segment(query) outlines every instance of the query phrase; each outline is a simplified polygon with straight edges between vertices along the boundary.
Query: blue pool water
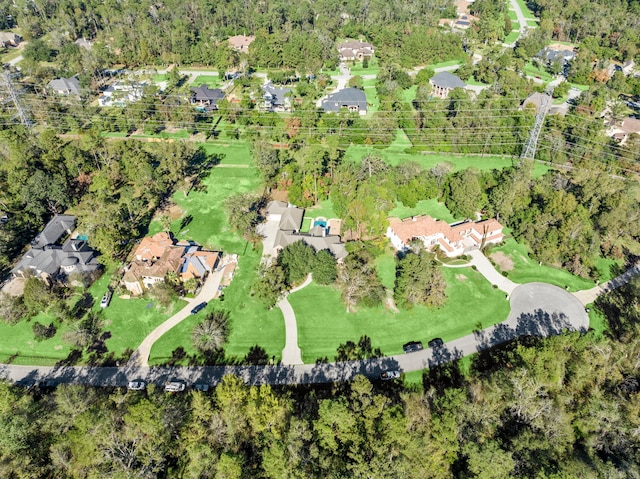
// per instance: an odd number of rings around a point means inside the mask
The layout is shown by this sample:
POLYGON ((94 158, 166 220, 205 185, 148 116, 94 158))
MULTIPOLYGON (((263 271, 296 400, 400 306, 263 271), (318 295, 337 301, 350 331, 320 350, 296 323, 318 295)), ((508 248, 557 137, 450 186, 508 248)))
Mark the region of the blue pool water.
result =
POLYGON ((326 229, 327 223, 326 221, 320 221, 316 220, 315 222, 314 220, 314 225, 312 226, 319 226, 326 229))
POLYGON ((88 236, 85 234, 81 234, 83 235, 79 235, 78 234, 77 239, 81 240, 86 241, 88 240, 88 236))

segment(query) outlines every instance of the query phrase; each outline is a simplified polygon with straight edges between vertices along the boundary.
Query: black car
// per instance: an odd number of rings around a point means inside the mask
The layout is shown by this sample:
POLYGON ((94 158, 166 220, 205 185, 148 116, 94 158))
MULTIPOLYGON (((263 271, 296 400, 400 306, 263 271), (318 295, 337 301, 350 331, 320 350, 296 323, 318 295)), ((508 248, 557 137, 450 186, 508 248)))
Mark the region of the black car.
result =
POLYGON ((409 353, 416 352, 422 350, 423 350, 423 344, 419 341, 413 341, 403 345, 403 350, 405 353, 409 353))
POLYGON ((194 307, 191 311, 191 314, 196 314, 207 306, 207 302, 202 302, 194 307))
POLYGON ((437 348, 443 346, 444 343, 442 339, 440 338, 435 338, 431 340, 430 340, 428 344, 429 348, 437 348))

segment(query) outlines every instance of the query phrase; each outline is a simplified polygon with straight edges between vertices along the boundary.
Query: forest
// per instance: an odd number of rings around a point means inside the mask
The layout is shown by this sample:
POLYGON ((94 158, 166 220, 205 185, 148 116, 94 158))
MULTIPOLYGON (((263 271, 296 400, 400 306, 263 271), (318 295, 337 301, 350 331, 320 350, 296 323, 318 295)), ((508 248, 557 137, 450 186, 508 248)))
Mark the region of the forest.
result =
POLYGON ((608 325, 606 333, 567 334, 543 340, 528 337, 460 361, 426 371, 418 383, 378 382, 361 376, 351 383, 311 387, 249 387, 229 375, 210 393, 195 392, 172 395, 153 387, 143 392, 67 385, 29 389, 0 383, 0 476, 8 478, 89 478, 93 477, 190 478, 395 478, 399 477, 564 478, 633 477, 639 473, 638 415, 640 388, 638 364, 639 280, 597 300, 608 325))

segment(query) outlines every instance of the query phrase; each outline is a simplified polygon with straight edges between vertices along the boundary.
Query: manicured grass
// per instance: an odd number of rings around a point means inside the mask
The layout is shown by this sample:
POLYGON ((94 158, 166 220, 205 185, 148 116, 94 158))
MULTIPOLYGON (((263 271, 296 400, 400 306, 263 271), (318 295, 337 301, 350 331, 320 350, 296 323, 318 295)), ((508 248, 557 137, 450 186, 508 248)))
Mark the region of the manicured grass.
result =
POLYGON ((349 66, 351 75, 353 76, 358 75, 377 75, 380 69, 378 59, 374 57, 368 61, 368 68, 363 68, 362 62, 356 62, 353 66, 349 66))
POLYGON ((475 76, 472 76, 468 79, 464 81, 469 85, 474 86, 488 86, 488 84, 477 81, 474 77, 475 76))
POLYGON ((543 68, 539 68, 531 62, 528 62, 524 70, 526 75, 534 77, 540 77, 543 81, 548 82, 554 79, 548 72, 546 72, 543 68))
POLYGON ((589 89, 589 86, 587 85, 583 85, 572 83, 570 83, 570 86, 578 89, 582 91, 585 91, 589 89))
MULTIPOLYGON (((521 33, 517 30, 515 30, 508 34, 504 39, 502 43, 509 44, 513 43, 517 41, 521 33)), ((518 27, 519 29, 519 24, 518 27)))
POLYGON ((249 249, 245 255, 239 257, 239 264, 232 282, 224 291, 224 300, 211 301, 206 310, 196 315, 191 315, 162 337, 154 344, 150 356, 150 364, 159 364, 170 358, 173 350, 181 346, 189 356, 195 352, 191 342, 191 332, 194 326, 206 316, 207 310, 222 309, 229 311, 231 323, 231 333, 224 348, 226 357, 240 359, 246 356, 250 348, 257 345, 263 348, 269 357, 274 356, 279 360, 285 341, 284 321, 280 309, 266 310, 259 301, 250 294, 260 259, 260 252, 249 249))
MULTIPOLYGON (((450 163, 455 171, 471 167, 477 168, 481 170, 500 169, 511 166, 515 160, 509 157, 470 155, 459 156, 434 153, 406 153, 406 149, 411 147, 411 143, 403 131, 399 131, 395 139, 389 147, 383 149, 365 145, 352 145, 347 148, 344 160, 359 162, 367 155, 373 155, 381 158, 390 164, 395 165, 409 161, 413 161, 427 168, 443 163, 450 163)), ((542 164, 536 164, 534 168, 534 176, 540 176, 549 170, 549 166, 542 164)))
POLYGON ((304 233, 308 233, 311 227, 311 223, 312 219, 311 217, 304 216, 302 224, 300 228, 300 232, 304 233))
POLYGON ((383 285, 390 290, 393 290, 396 276, 396 267, 395 250, 389 248, 385 253, 376 258, 375 262, 378 275, 380 278, 383 285))
POLYGON ((411 102, 416 98, 417 86, 418 85, 415 85, 407 89, 401 91, 401 99, 406 102, 411 102))
POLYGON ((438 68, 443 68, 452 66, 464 63, 465 60, 461 59, 457 58, 459 59, 454 59, 427 65, 426 68, 430 68, 430 69, 434 70, 438 68))
POLYGON ((218 87, 222 84, 220 77, 217 75, 208 74, 206 75, 199 75, 195 78, 193 82, 192 81, 193 86, 199 87, 200 85, 204 84, 213 89, 218 87))
POLYGON ((314 283, 288 297, 296 315, 298 324, 299 342, 305 362, 312 362, 321 357, 334 358, 338 346, 349 340, 356 341, 363 335, 370 336, 374 347, 380 347, 385 355, 402 353, 402 344, 412 340, 419 340, 425 343, 435 337, 441 337, 446 341, 472 333, 480 322, 482 329, 506 319, 510 308, 504 294, 496 290, 477 272, 469 268, 442 269, 447 281, 447 303, 441 309, 430 309, 419 307, 398 313, 391 312, 382 307, 374 308, 362 308, 353 313, 347 313, 340 299, 340 292, 332 287, 320 286, 314 283))
POLYGON ((334 211, 332 201, 330 198, 320 201, 318 205, 313 207, 305 209, 305 215, 309 217, 315 217, 322 216, 329 219, 332 218, 336 218, 337 216, 334 211))
POLYGON ((529 9, 525 1, 523 0, 517 0, 517 2, 519 6, 522 11, 525 18, 530 19, 534 19, 536 18, 532 11, 529 9))
MULTIPOLYGON (((201 191, 192 190, 187 194, 183 191, 176 192, 173 197, 174 202, 183 210, 183 216, 174 220, 171 225, 171 231, 178 239, 193 240, 204 247, 229 253, 243 254, 250 247, 244 239, 230 229, 223 204, 226 198, 236 193, 251 192, 257 191, 260 181, 256 171, 252 168, 218 168, 214 167, 206 178, 202 180, 203 187, 201 191), (181 223, 187 216, 191 216, 191 221, 182 227, 181 223)), ((161 229, 160 222, 156 220, 151 223, 149 234, 153 234, 161 229)))
POLYGON ((12 60, 20 56, 23 52, 23 48, 13 48, 11 49, 6 49, 7 53, 2 55, 2 61, 3 63, 7 63, 12 60))
POLYGON ((515 11, 516 10, 509 9, 507 13, 508 13, 509 18, 513 21, 517 21, 517 15, 515 11))
POLYGON ((254 164, 248 141, 238 141, 222 139, 219 143, 198 143, 198 146, 202 146, 208 154, 214 154, 219 155, 221 159, 220 164, 225 165, 246 165, 253 166, 254 164))
POLYGON ((336 68, 332 70, 324 69, 320 70, 320 73, 325 75, 334 76, 339 76, 341 73, 339 68, 337 66, 336 68))
POLYGON ((163 131, 157 134, 150 135, 144 134, 139 134, 131 135, 131 138, 150 138, 173 139, 186 139, 190 137, 191 133, 185 130, 181 130, 174 132, 167 132, 163 131))
POLYGON ((586 306, 589 310, 589 325, 590 329, 593 329, 597 337, 601 337, 608 329, 608 323, 606 318, 602 312, 595 308, 593 304, 590 304, 586 306))
POLYGON ((452 224, 456 220, 445 205, 444 203, 439 202, 435 199, 430 199, 428 200, 423 200, 418 202, 414 208, 404 206, 401 202, 397 202, 397 206, 389 214, 389 216, 397 217, 402 219, 408 217, 428 214, 434 218, 442 220, 452 224))
POLYGON ((371 79, 363 81, 364 91, 366 95, 367 101, 367 115, 371 115, 380 109, 380 101, 378 97, 376 87, 375 89, 376 79, 371 79))
MULTIPOLYGON (((503 245, 492 249, 492 252, 500 251, 507 255, 513 261, 514 265, 513 269, 508 272, 508 278, 517 283, 540 282, 549 283, 563 288, 567 287, 570 292, 591 288, 595 285, 593 281, 576 276, 563 269, 546 265, 541 265, 529 256, 526 246, 518 243, 513 238, 508 238, 503 245)), ((496 268, 500 271, 500 267, 496 268)))
POLYGON ((538 22, 537 20, 533 20, 527 19, 527 26, 531 28, 537 28, 538 26, 538 22))
POLYGON ((595 267, 599 274, 599 282, 602 283, 608 281, 613 278, 624 272, 620 269, 623 265, 623 261, 606 258, 598 258, 595 262, 595 267))
POLYGON ((157 83, 163 82, 167 80, 168 76, 167 74, 156 74, 152 76, 152 82, 157 83))

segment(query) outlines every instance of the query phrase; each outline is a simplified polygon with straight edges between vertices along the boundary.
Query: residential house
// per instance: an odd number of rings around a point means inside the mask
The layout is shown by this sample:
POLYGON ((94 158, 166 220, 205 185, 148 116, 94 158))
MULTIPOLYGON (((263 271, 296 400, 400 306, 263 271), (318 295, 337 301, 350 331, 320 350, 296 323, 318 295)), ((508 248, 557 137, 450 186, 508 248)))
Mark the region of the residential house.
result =
POLYGON ((250 44, 255 40, 255 36, 236 35, 228 38, 227 42, 231 48, 242 53, 248 53, 250 44))
POLYGON ((76 223, 76 217, 69 215, 56 215, 34 239, 31 243, 29 249, 22 257, 11 271, 14 277, 26 277, 32 275, 49 281, 53 280, 68 282, 70 277, 76 274, 82 276, 87 280, 92 279, 102 266, 97 261, 97 253, 89 247, 87 240, 73 235, 76 223))
POLYGON ((331 229, 329 228, 316 225, 310 229, 309 233, 300 233, 301 228, 304 216, 304 210, 283 202, 272 201, 267 205, 266 216, 269 221, 279 221, 278 230, 275 237, 273 255, 274 258, 278 256, 279 252, 287 246, 298 241, 302 241, 308 245, 313 247, 316 251, 327 250, 331 252, 338 262, 342 261, 348 254, 343 243, 342 243, 339 235, 331 234, 331 229))
POLYGON ((47 89, 53 93, 58 95, 73 96, 80 96, 81 92, 80 82, 75 76, 70 78, 60 78, 52 80, 47 84, 47 89))
POLYGON ((478 248, 488 244, 500 243, 503 239, 502 226, 497 220, 493 219, 474 222, 470 221, 450 225, 443 221, 425 215, 407 218, 402 220, 398 218, 390 218, 386 235, 397 250, 402 251, 410 250, 410 243, 414 240, 420 240, 429 249, 439 248, 448 257, 456 257, 469 250, 478 248))
POLYGON ((142 98, 146 84, 145 82, 127 81, 117 81, 102 92, 102 94, 98 100, 100 106, 123 106, 128 103, 136 102, 142 98))
POLYGON ((134 258, 127 268, 122 280, 124 285, 132 294, 137 295, 143 294, 144 290, 149 288, 158 283, 164 282, 168 275, 175 275, 179 280, 186 281, 193 278, 202 279, 217 267, 222 253, 202 250, 199 246, 189 242, 182 242, 176 243, 172 237, 166 232, 160 232, 153 236, 143 238, 133 254, 134 258))
POLYGON ((14 47, 18 45, 22 41, 22 37, 16 33, 10 32, 0 32, 0 46, 4 48, 9 47, 9 46, 14 47))
POLYGON ((199 87, 191 87, 192 94, 191 103, 208 111, 218 109, 218 102, 225 98, 225 94, 219 89, 211 89, 206 85, 203 84, 199 87))
POLYGON ((557 63, 564 65, 577 57, 574 47, 567 47, 560 45, 551 45, 544 48, 537 53, 535 57, 548 64, 557 63))
POLYGON ((374 55, 375 49, 371 43, 355 40, 348 40, 337 45, 337 48, 339 52, 339 58, 341 62, 352 61, 361 61, 366 58, 369 59, 374 55))
POLYGON ((607 133, 615 139, 622 145, 626 143, 630 135, 635 134, 640 136, 640 119, 632 117, 626 117, 619 126, 614 126, 608 129, 607 133))
POLYGON ((624 75, 627 76, 631 75, 634 73, 636 65, 634 59, 629 59, 631 60, 628 60, 623 64, 621 69, 624 75))
POLYGON ((345 88, 329 95, 320 102, 320 107, 326 112, 339 112, 345 109, 351 112, 356 112, 362 115, 366 115, 367 111, 367 100, 364 91, 356 88, 345 88))
POLYGON ((617 71, 622 72, 624 76, 628 76, 632 74, 635 67, 635 63, 632 58, 624 63, 622 63, 615 61, 609 61, 606 70, 608 74, 611 78, 617 71))
POLYGON ((457 76, 447 72, 441 72, 434 75, 429 81, 432 86, 432 96, 444 99, 448 96, 451 91, 456 88, 466 88, 466 83, 457 76))
POLYGON ((74 43, 80 47, 88 51, 90 51, 94 43, 88 40, 83 37, 84 38, 78 38, 74 43))
POLYGON ((292 103, 291 100, 292 90, 289 88, 276 88, 271 81, 262 86, 263 96, 263 100, 262 109, 269 111, 277 111, 281 112, 290 111, 292 103))

